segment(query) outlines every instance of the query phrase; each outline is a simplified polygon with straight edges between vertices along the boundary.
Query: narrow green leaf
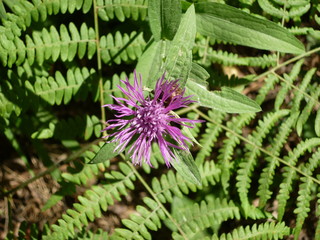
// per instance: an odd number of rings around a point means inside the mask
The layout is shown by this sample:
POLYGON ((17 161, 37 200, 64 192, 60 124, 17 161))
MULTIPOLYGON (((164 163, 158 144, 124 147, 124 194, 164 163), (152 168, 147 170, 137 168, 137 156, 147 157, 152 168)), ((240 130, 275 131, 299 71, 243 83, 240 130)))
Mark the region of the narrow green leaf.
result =
POLYGON ((170 46, 167 50, 166 60, 163 66, 162 71, 167 73, 166 78, 169 79, 180 79, 180 86, 184 87, 189 75, 192 65, 192 50, 196 34, 196 21, 194 5, 191 5, 187 11, 184 15, 182 19, 178 30, 170 46))
POLYGON ((116 142, 112 142, 110 143, 105 143, 97 153, 95 157, 89 162, 92 164, 94 164, 104 162, 111 159, 112 158, 118 155, 118 151, 114 152, 115 147, 119 144, 116 142))
POLYGON ((191 80, 186 83, 186 95, 194 95, 201 106, 203 106, 215 109, 219 111, 231 113, 239 113, 256 112, 261 111, 260 106, 256 102, 249 98, 227 87, 223 87, 221 91, 216 91, 212 92, 207 90, 201 83, 195 82, 191 80))
POLYGON ((182 18, 179 28, 174 38, 171 42, 169 41, 163 41, 160 50, 161 56, 156 56, 156 59, 160 60, 160 65, 154 67, 154 69, 159 69, 155 77, 151 78, 150 77, 146 83, 147 87, 153 88, 157 80, 161 77, 163 73, 166 73, 166 79, 172 80, 173 79, 179 79, 181 87, 184 86, 188 78, 192 65, 192 48, 193 48, 196 31, 196 24, 194 6, 192 4, 182 18))
POLYGON ((136 68, 137 72, 142 74, 144 85, 153 89, 157 80, 166 72, 166 79, 180 79, 180 83, 182 87, 187 80, 192 66, 192 48, 193 48, 196 31, 195 18, 194 6, 192 5, 185 14, 182 19, 178 30, 173 40, 169 41, 160 40, 160 41, 150 43, 143 54, 140 58, 136 68))
POLYGON ((89 12, 90 8, 91 9, 93 1, 91 0, 84 0, 84 2, 82 8, 83 13, 85 13, 89 12))
MULTIPOLYGON (((188 137, 195 143, 201 147, 203 146, 194 138, 194 137, 188 127, 184 126, 182 126, 182 130, 181 128, 182 133, 188 137)), ((179 115, 172 111, 169 112, 177 118, 180 118, 179 115)))
POLYGON ((233 7, 224 4, 203 2, 195 4, 197 27, 197 31, 202 34, 220 40, 230 42, 241 45, 262 49, 296 54, 300 54, 304 52, 304 45, 288 31, 282 27, 270 21, 258 18, 233 7))
POLYGON ((193 157, 189 151, 181 150, 177 149, 173 149, 175 155, 178 161, 172 161, 172 165, 183 178, 192 183, 201 186, 201 176, 199 171, 194 161, 193 157))
POLYGON ((318 137, 320 137, 320 110, 318 110, 316 115, 315 122, 315 131, 318 137))
POLYGON ((204 80, 207 80, 210 76, 208 72, 201 66, 198 64, 193 62, 192 65, 192 67, 189 75, 189 79, 191 79, 196 82, 200 82, 205 85, 209 84, 204 80))
POLYGON ((163 57, 165 56, 166 42, 161 40, 157 42, 154 42, 156 41, 150 43, 146 48, 146 49, 139 59, 138 63, 136 67, 136 71, 142 75, 143 82, 145 86, 148 86, 147 82, 148 83, 154 81, 153 79, 157 77, 158 72, 160 72, 161 63, 164 62, 163 57))
POLYGON ((2 0, 0 0, 0 19, 2 19, 6 20, 7 18, 7 16, 5 8, 3 4, 2 0))
POLYGON ((176 33, 180 23, 181 17, 181 7, 180 0, 149 0, 148 10, 148 14, 150 26, 152 32, 155 40, 158 41, 161 39, 167 39, 172 40, 176 33))

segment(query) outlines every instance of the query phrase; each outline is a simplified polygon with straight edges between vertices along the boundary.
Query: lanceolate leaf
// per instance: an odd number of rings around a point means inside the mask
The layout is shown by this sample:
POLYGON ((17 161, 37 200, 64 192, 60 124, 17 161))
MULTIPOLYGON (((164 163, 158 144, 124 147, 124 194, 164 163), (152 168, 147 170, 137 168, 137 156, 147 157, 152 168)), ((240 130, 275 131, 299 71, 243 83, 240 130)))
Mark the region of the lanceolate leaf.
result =
POLYGON ((317 124, 315 124, 315 131, 318 137, 319 135, 320 137, 320 123, 319 125, 320 121, 320 110, 318 110, 317 113, 315 121, 315 123, 319 123, 317 124))
POLYGON ((112 158, 118 155, 120 153, 114 151, 115 147, 119 144, 116 142, 113 142, 109 143, 105 143, 98 152, 95 156, 90 162, 90 163, 94 164, 104 162, 111 159, 112 158))
POLYGON ((204 3, 199 3, 195 4, 197 24, 197 31, 203 35, 213 37, 213 38, 237 44, 256 48, 296 54, 300 54, 304 52, 304 45, 288 31, 275 23, 255 17, 242 11, 227 5, 216 3, 210 3, 206 2, 204 3))
POLYGON ((161 39, 167 39, 172 40, 179 26, 181 18, 181 7, 180 0, 149 0, 148 13, 149 21, 151 30, 153 34, 155 40, 158 41, 161 39))
POLYGON ((190 72, 192 65, 192 50, 194 43, 196 32, 196 22, 194 5, 191 5, 187 11, 182 18, 181 23, 177 32, 169 48, 168 48, 166 61, 164 64, 163 70, 168 73, 167 78, 177 79, 178 77, 180 80, 180 86, 184 87, 190 72))
POLYGON ((207 86, 208 84, 208 82, 206 81, 210 76, 208 72, 201 66, 198 64, 193 62, 192 65, 192 67, 189 75, 189 79, 193 80, 195 82, 202 84, 203 86, 207 86))
POLYGON ((171 41, 165 41, 161 40, 150 45, 141 57, 141 59, 137 66, 137 72, 144 74, 143 76, 146 86, 150 88, 154 88, 157 79, 161 77, 163 73, 166 73, 166 79, 180 79, 180 84, 182 88, 187 81, 192 65, 192 48, 193 48, 196 31, 196 24, 194 8, 192 4, 183 17, 178 30, 173 40, 171 41))
POLYGON ((7 19, 7 16, 5 8, 3 4, 2 0, 0 0, 0 18, 3 19, 7 19))
POLYGON ((136 69, 137 73, 141 74, 143 81, 144 85, 148 87, 153 87, 149 85, 152 83, 150 82, 156 81, 157 76, 160 71, 161 66, 164 61, 163 57, 165 56, 166 42, 161 40, 157 42, 154 41, 148 45, 145 51, 140 58, 136 67, 136 69))
POLYGON ((174 148, 173 150, 175 155, 176 156, 178 161, 172 161, 172 165, 183 178, 192 183, 201 186, 201 176, 199 171, 194 161, 193 157, 189 151, 179 150, 174 148))
POLYGON ((203 106, 215 109, 219 111, 231 113, 238 113, 255 112, 262 111, 260 107, 256 102, 245 96, 229 88, 225 87, 222 88, 221 91, 216 91, 212 92, 207 90, 202 84, 189 80, 186 85, 187 95, 194 95, 201 106, 203 106))

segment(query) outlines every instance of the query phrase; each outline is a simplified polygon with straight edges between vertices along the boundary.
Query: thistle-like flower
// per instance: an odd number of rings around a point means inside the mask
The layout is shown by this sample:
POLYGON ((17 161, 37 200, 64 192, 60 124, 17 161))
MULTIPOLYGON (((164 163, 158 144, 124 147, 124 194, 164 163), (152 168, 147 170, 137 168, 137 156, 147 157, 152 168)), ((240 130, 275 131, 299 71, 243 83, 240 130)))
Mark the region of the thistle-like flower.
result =
POLYGON ((155 141, 159 146, 160 150, 167 166, 169 167, 175 156, 171 149, 175 148, 184 150, 188 150, 187 142, 192 142, 189 138, 183 135, 180 129, 175 126, 180 125, 192 128, 194 123, 202 121, 200 120, 192 120, 185 118, 180 118, 173 114, 173 110, 186 106, 195 101, 191 100, 191 96, 184 97, 184 91, 179 88, 178 80, 170 81, 166 80, 164 75, 157 81, 153 96, 144 97, 141 75, 139 81, 134 71, 134 82, 132 86, 128 79, 120 81, 125 85, 126 89, 118 85, 118 87, 124 94, 128 98, 119 98, 112 96, 117 104, 110 104, 104 105, 117 112, 116 119, 106 121, 110 125, 102 131, 113 129, 116 131, 108 136, 114 138, 109 142, 117 142, 118 144, 114 151, 122 152, 129 145, 128 153, 134 164, 140 164, 144 161, 151 166, 150 158, 151 152, 151 144, 155 141), (190 122, 191 126, 186 124, 190 122))

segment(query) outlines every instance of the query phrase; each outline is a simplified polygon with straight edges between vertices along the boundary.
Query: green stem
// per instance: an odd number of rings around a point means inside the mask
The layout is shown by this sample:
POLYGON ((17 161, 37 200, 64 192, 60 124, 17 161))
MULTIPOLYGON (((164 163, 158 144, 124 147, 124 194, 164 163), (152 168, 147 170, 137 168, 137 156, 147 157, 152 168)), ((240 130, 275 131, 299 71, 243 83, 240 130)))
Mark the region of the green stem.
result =
MULTIPOLYGON (((285 18, 286 12, 286 7, 287 1, 284 2, 283 10, 283 14, 281 22, 281 26, 284 27, 285 18)), ((277 55, 277 65, 279 65, 280 57, 280 53, 278 50, 277 55)))
POLYGON ((310 55, 319 51, 320 51, 320 47, 316 48, 300 55, 290 59, 265 72, 257 76, 252 80, 255 81, 263 77, 264 77, 269 74, 274 72, 282 67, 287 65, 291 63, 299 60, 300 59, 310 55))
POLYGON ((196 112, 202 117, 208 121, 209 121, 217 125, 227 131, 236 136, 247 143, 252 145, 256 148, 260 150, 262 152, 276 159, 280 162, 289 167, 293 169, 297 172, 306 177, 310 179, 316 183, 320 185, 320 180, 308 175, 298 168, 294 166, 293 166, 282 159, 274 155, 270 152, 257 145, 253 142, 235 132, 231 130, 227 127, 215 121, 205 114, 199 110, 198 109, 194 109, 195 113, 196 112))
MULTIPOLYGON (((94 20, 94 25, 96 36, 97 56, 97 64, 99 79, 99 85, 100 99, 101 115, 101 119, 104 124, 106 121, 106 115, 104 105, 104 92, 103 87, 102 68, 101 52, 100 45, 99 29, 98 14, 98 9, 96 0, 93 0, 94 20)), ((107 135, 106 131, 104 131, 103 134, 105 136, 107 135)))
MULTIPOLYGON (((135 168, 131 162, 127 161, 127 163, 131 168, 132 170, 139 180, 147 190, 150 194, 167 216, 177 228, 183 238, 187 240, 188 238, 185 233, 181 228, 180 226, 175 220, 172 216, 163 205, 160 201, 156 195, 143 178, 135 168)), ((124 160, 125 158, 125 157, 122 153, 121 156, 124 160)))
POLYGON ((182 108, 179 110, 175 111, 176 114, 181 115, 191 111, 192 110, 199 107, 199 105, 197 104, 193 104, 188 107, 182 108))

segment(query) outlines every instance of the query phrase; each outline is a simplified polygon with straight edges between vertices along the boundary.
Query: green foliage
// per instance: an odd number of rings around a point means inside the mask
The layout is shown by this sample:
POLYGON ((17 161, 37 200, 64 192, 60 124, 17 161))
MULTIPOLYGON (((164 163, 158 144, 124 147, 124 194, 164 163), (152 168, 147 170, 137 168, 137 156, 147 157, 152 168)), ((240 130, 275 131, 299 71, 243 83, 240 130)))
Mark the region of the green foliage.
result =
POLYGON ((292 152, 290 152, 288 156, 283 159, 289 164, 283 169, 283 180, 280 186, 279 194, 277 196, 277 200, 279 201, 278 212, 278 219, 280 219, 281 220, 284 214, 286 204, 288 199, 289 199, 289 195, 292 190, 292 182, 296 175, 296 171, 295 171, 290 167, 288 166, 294 166, 295 165, 297 160, 304 152, 308 150, 311 151, 311 149, 320 145, 320 139, 316 138, 311 138, 313 139, 309 139, 305 142, 301 142, 292 152))
MULTIPOLYGON (((81 0, 11 0, 0 0, 0 128, 5 147, 10 144, 32 177, 31 181, 46 176, 59 184, 42 207, 44 211, 55 207, 60 200, 67 209, 56 222, 41 229, 35 224, 23 223, 17 237, 11 228, 6 238, 31 239, 152 239, 161 232, 174 239, 300 239, 302 231, 311 239, 320 239, 319 149, 320 143, 320 86, 316 63, 320 36, 316 27, 319 22, 319 3, 307 0, 284 1, 276 0, 241 0, 232 7, 221 1, 215 3, 211 1, 81 0), (132 81, 134 68, 141 73, 144 86, 152 90, 157 79, 165 72, 167 79, 180 79, 181 86, 185 86, 186 95, 193 95, 194 104, 175 112, 181 117, 206 120, 188 131, 197 144, 190 144, 190 152, 174 151, 179 161, 172 163, 174 168, 166 169, 158 144, 152 144, 151 166, 145 163, 140 167, 133 166, 126 150, 119 154, 113 150, 118 143, 107 143, 98 139, 106 136, 100 131, 108 125, 107 120, 114 118, 114 111, 102 106, 115 103, 111 95, 121 98, 126 96, 117 87, 125 77, 132 81), (111 229, 97 226, 100 219, 112 221, 108 214, 118 208, 122 203, 132 214, 120 218, 111 229), (34 171, 35 161, 46 170, 40 173, 34 171)), ((16 188, 7 192, 5 183, 1 193, 14 208, 16 188)))
POLYGON ((229 219, 240 219, 240 213, 239 209, 232 201, 228 202, 224 199, 222 202, 220 199, 210 199, 210 197, 208 201, 203 201, 199 204, 195 203, 193 206, 189 206, 185 208, 179 208, 179 212, 175 212, 177 213, 172 215, 176 218, 178 223, 182 228, 186 234, 192 238, 194 234, 200 231, 213 226, 218 225, 225 221, 229 219))
POLYGON ((134 214, 130 215, 130 219, 123 219, 123 225, 127 227, 127 229, 123 228, 119 228, 115 229, 115 234, 111 235, 110 239, 152 239, 152 237, 148 230, 157 231, 161 226, 161 220, 164 220, 166 217, 164 212, 154 200, 150 198, 144 198, 144 202, 149 208, 139 205, 136 208, 138 214, 134 214))
POLYGON ((296 21, 300 21, 300 17, 304 14, 309 10, 311 5, 309 1, 304 1, 304 0, 285 3, 281 1, 260 0, 258 0, 258 2, 261 8, 267 13, 275 17, 280 18, 284 18, 287 22, 289 19, 293 19, 296 21))
POLYGON ((122 37, 121 32, 117 31, 114 36, 110 33, 105 36, 102 36, 100 40, 101 53, 101 57, 104 63, 109 64, 113 62, 117 64, 121 64, 121 61, 128 62, 135 60, 140 57, 143 51, 146 44, 143 38, 143 33, 138 34, 138 33, 134 31, 129 35, 125 33, 122 37))
POLYGON ((123 0, 97 0, 98 14, 101 19, 105 21, 109 21, 115 18, 121 22, 123 22, 128 18, 133 18, 131 19, 136 20, 140 19, 143 20, 146 18, 147 14, 147 1, 145 0, 135 0, 131 1, 123 0))
POLYGON ((82 59, 86 53, 88 58, 91 59, 96 52, 95 35, 95 31, 84 23, 83 23, 79 29, 72 22, 68 24, 68 28, 63 24, 59 25, 59 30, 52 25, 49 30, 43 27, 42 31, 33 31, 31 36, 27 34, 25 37, 25 44, 19 37, 15 37, 13 41, 4 36, 1 42, 3 48, 0 57, 2 64, 11 68, 13 64, 19 65, 26 60, 31 66, 35 61, 41 65, 46 60, 50 59, 55 62, 59 57, 63 61, 72 61, 77 54, 80 59, 82 59))
POLYGON ((275 170, 279 165, 277 158, 280 154, 283 145, 286 141, 289 135, 292 130, 293 125, 297 118, 297 114, 288 118, 281 124, 279 128, 279 132, 276 136, 271 144, 270 148, 268 150, 273 153, 273 156, 267 156, 266 158, 267 166, 263 170, 259 179, 259 191, 256 193, 259 197, 259 206, 264 207, 266 203, 271 197, 272 193, 269 189, 273 181, 275 170))
POLYGON ((121 195, 127 195, 128 189, 134 189, 133 181, 135 180, 135 175, 131 172, 129 167, 126 164, 122 163, 119 166, 122 171, 111 171, 111 173, 106 173, 105 176, 111 183, 106 183, 101 186, 93 186, 85 192, 83 196, 78 196, 79 203, 76 203, 73 205, 74 209, 68 209, 66 213, 67 214, 63 214, 62 219, 59 220, 57 225, 51 226, 53 232, 43 238, 44 239, 65 239, 76 236, 76 232, 75 229, 82 229, 83 227, 88 225, 88 220, 93 222, 95 218, 99 218, 102 214, 101 210, 106 211, 107 207, 114 204, 114 199, 121 201, 121 195))
POLYGON ((236 229, 231 233, 226 235, 224 234, 218 237, 219 236, 214 235, 211 239, 216 240, 220 239, 222 240, 241 239, 282 239, 284 235, 285 236, 290 234, 288 233, 290 232, 288 227, 286 227, 284 223, 280 223, 276 224, 274 222, 268 223, 269 222, 262 224, 258 225, 254 224, 251 228, 248 226, 245 228, 241 227, 237 229, 236 229))
POLYGON ((266 67, 274 66, 276 63, 276 55, 263 55, 260 57, 239 57, 239 55, 225 51, 217 50, 219 51, 213 50, 213 49, 209 44, 205 45, 201 45, 198 42, 197 47, 199 48, 197 52, 198 52, 200 60, 200 63, 207 65, 209 65, 212 63, 217 63, 221 64, 225 66, 232 66, 236 65, 241 66, 257 66, 265 68, 266 67))
POLYGON ((258 159, 261 153, 261 144, 263 140, 270 131, 272 126, 274 126, 277 121, 288 114, 287 110, 277 111, 277 112, 266 115, 262 121, 260 121, 255 131, 250 135, 247 138, 250 143, 245 145, 245 149, 246 153, 244 155, 244 160, 239 164, 239 168, 237 174, 237 183, 236 185, 245 215, 250 215, 249 207, 248 194, 250 186, 252 173, 254 169, 258 159))
MULTIPOLYGON (((202 134, 199 141, 202 147, 201 148, 197 155, 196 160, 195 158, 196 163, 200 165, 204 162, 206 157, 211 155, 212 148, 215 141, 216 142, 217 141, 217 137, 222 129, 221 129, 219 125, 211 123, 212 122, 207 122, 206 125, 206 129, 204 134, 202 134)), ((221 123, 225 116, 225 114, 217 111, 211 110, 208 112, 208 116, 216 120, 218 122, 216 123, 221 123)))

